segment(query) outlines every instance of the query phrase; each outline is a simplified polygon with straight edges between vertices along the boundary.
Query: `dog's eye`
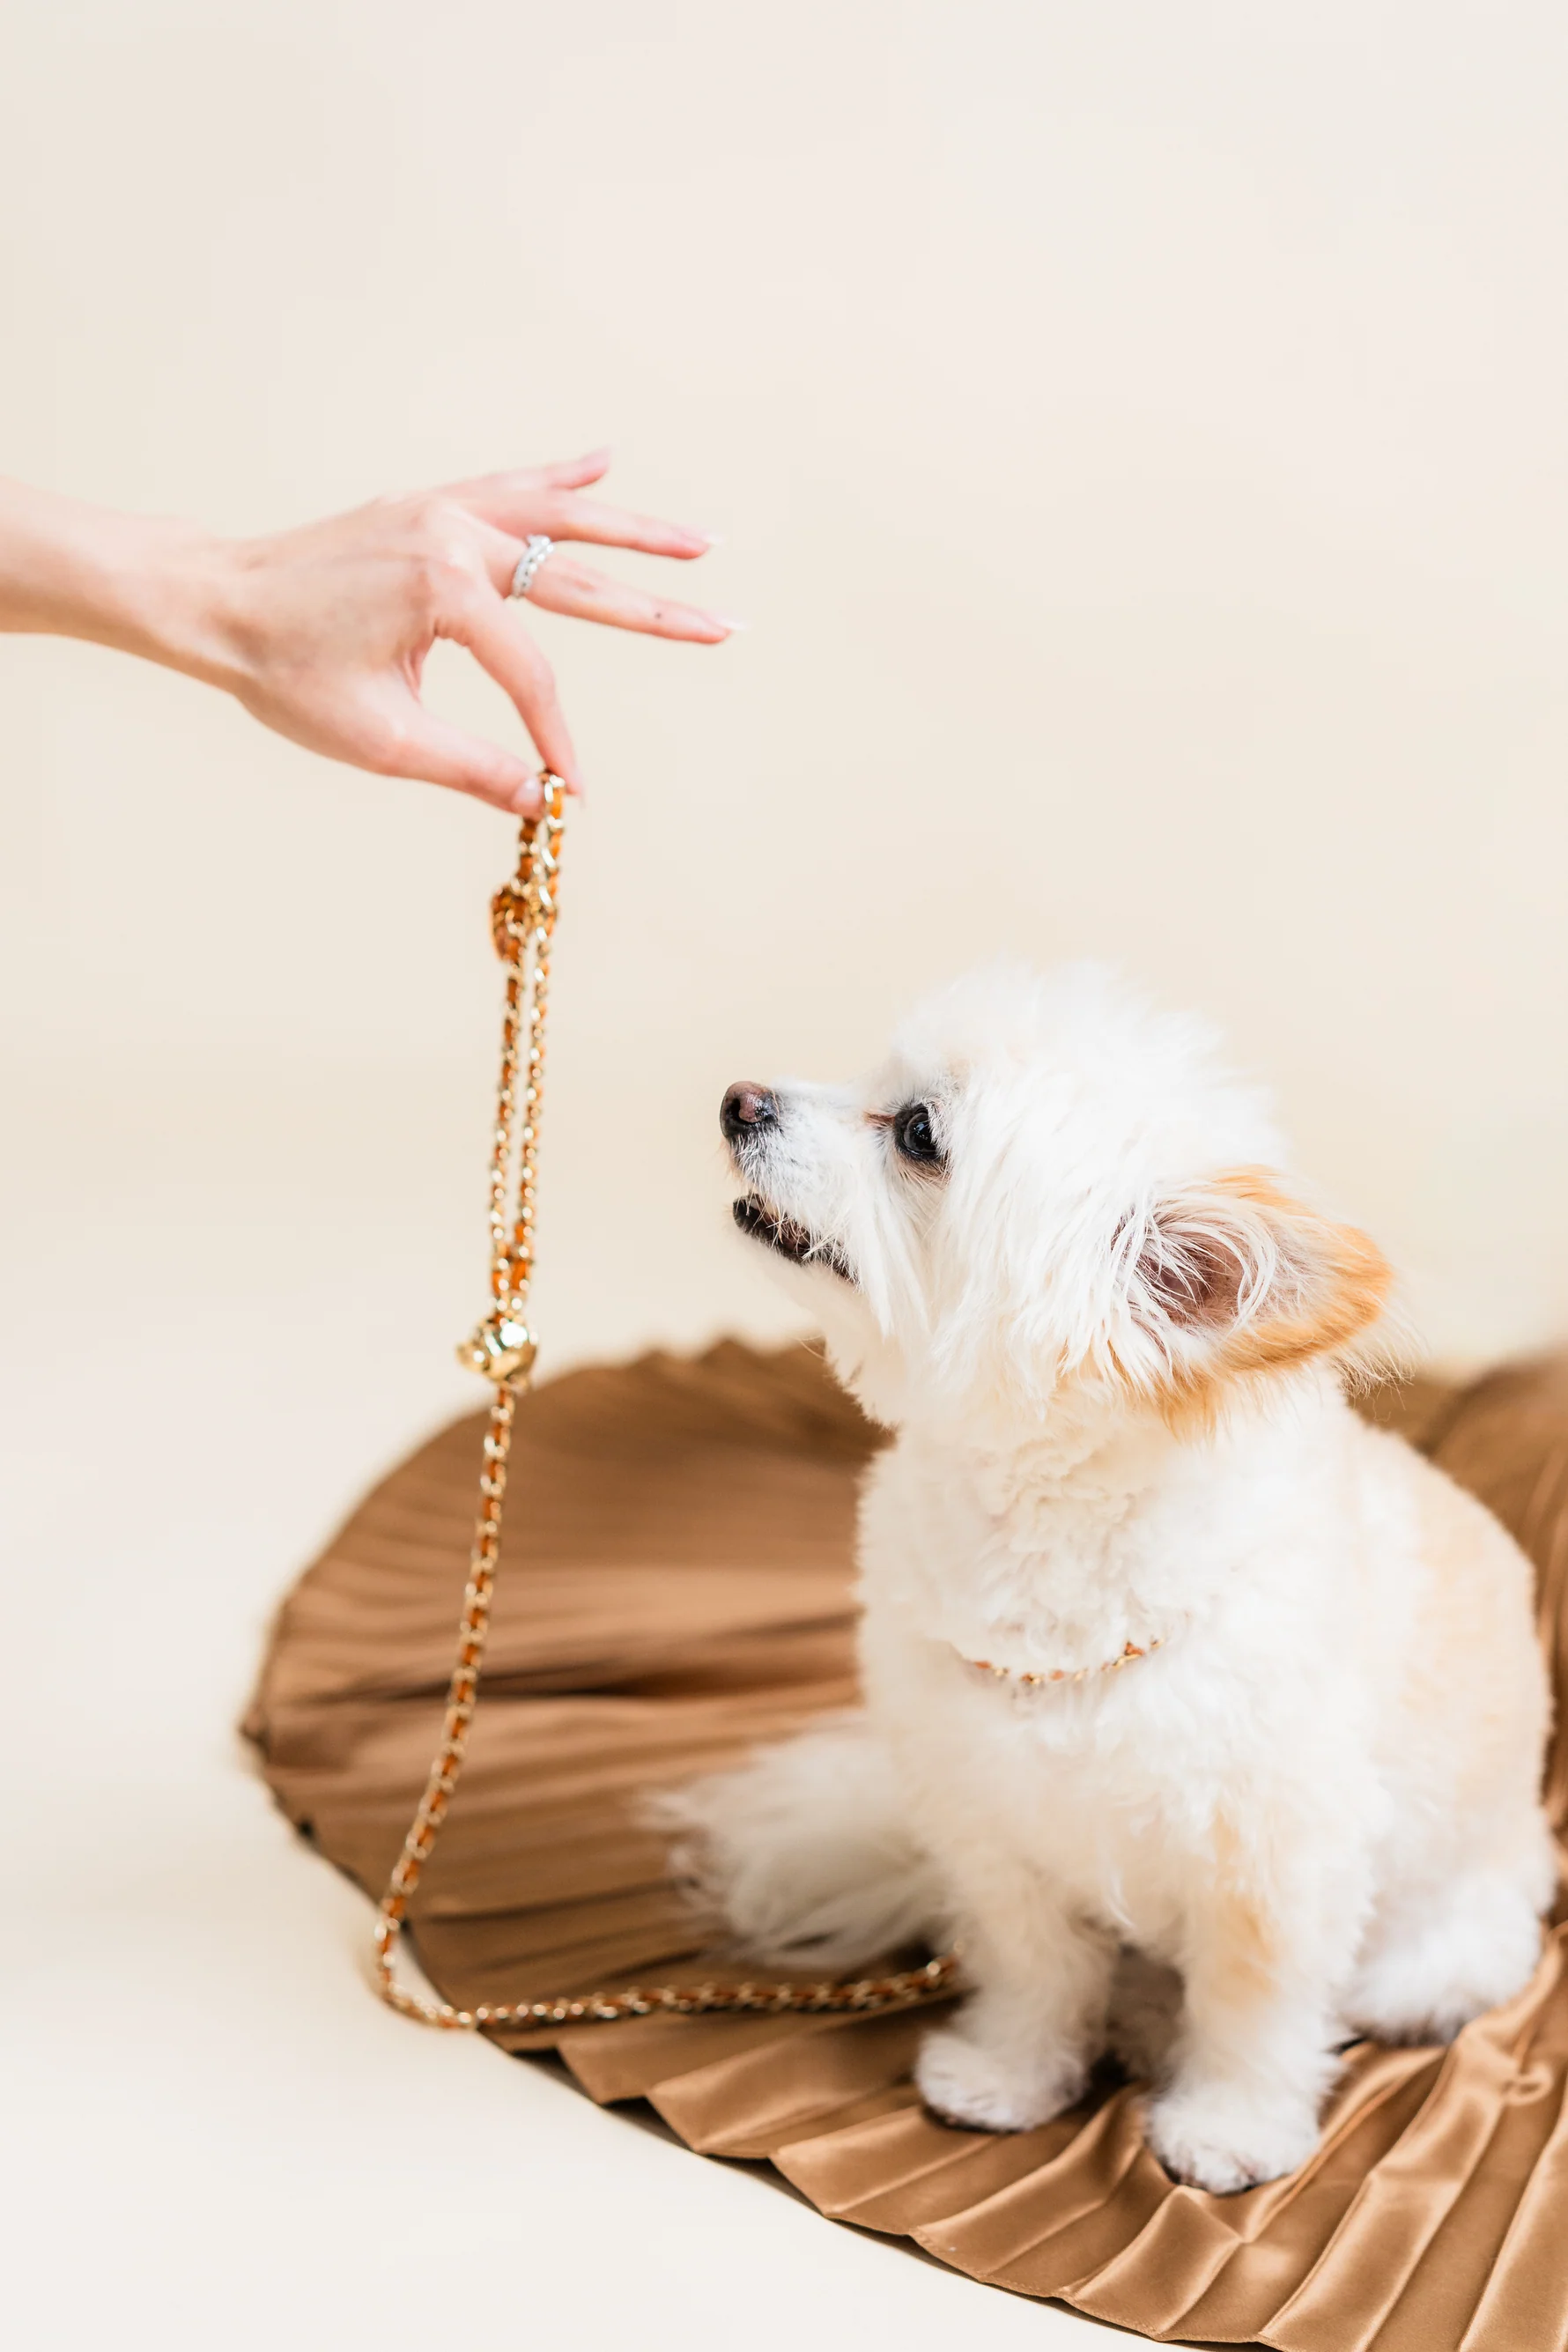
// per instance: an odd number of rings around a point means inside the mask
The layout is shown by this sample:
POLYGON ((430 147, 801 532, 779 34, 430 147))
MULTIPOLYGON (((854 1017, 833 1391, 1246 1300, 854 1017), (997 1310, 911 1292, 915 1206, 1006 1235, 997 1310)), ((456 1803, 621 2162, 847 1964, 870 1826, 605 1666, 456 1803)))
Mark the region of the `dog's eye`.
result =
POLYGON ((925 1103, 914 1103, 897 1113, 892 1124, 895 1145, 901 1156, 913 1162, 925 1165, 939 1163, 943 1156, 935 1134, 929 1107, 925 1103))

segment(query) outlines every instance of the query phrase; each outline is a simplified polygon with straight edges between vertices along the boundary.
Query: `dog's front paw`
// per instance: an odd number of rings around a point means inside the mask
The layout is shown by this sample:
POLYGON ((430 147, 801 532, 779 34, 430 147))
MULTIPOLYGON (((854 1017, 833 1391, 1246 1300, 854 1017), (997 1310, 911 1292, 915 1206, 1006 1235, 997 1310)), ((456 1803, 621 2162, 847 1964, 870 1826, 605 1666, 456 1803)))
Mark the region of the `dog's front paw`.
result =
POLYGON ((1319 2134, 1315 2111, 1310 2105, 1265 2100, 1255 2093, 1205 2085, 1184 2088, 1179 2084, 1148 2104, 1145 2137, 1165 2169, 1178 2180, 1219 2194, 1233 2193, 1297 2170, 1316 2147, 1319 2134))
POLYGON ((1079 2059, 1061 2053, 1028 2055, 975 2040, 959 2024, 929 2032, 921 2049, 914 2074, 924 2104, 943 2120, 964 2126, 995 2132, 1023 2131, 1038 2126, 1074 2104, 1084 2089, 1088 2072, 1079 2059))

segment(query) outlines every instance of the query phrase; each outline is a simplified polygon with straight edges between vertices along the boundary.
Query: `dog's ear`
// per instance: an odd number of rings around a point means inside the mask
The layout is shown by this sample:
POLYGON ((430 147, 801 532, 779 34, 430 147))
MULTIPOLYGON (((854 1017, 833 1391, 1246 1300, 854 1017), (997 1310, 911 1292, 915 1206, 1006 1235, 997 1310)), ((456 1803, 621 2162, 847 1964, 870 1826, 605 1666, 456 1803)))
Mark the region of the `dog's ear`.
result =
POLYGON ((1314 1358, 1351 1359, 1384 1310, 1392 1281, 1390 1268, 1369 1237, 1293 1200, 1268 1170, 1246 1169, 1226 1172, 1155 1205, 1144 1223, 1131 1277, 1127 1302, 1134 1328, 1163 1368, 1156 1381, 1171 1417, 1207 1422, 1228 1382, 1291 1368, 1314 1358))

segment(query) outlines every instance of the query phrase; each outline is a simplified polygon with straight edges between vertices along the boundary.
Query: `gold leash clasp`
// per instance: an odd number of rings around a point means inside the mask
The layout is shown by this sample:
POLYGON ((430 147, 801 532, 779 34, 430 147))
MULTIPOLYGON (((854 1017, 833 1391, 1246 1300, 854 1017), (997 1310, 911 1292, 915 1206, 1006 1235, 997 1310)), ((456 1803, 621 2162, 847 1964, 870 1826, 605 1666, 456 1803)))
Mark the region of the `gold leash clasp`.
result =
POLYGON ((537 1341, 526 1323, 510 1308, 501 1308, 479 1323, 457 1349, 458 1361, 465 1368, 494 1382, 515 1389, 527 1387, 537 1352, 537 1341))

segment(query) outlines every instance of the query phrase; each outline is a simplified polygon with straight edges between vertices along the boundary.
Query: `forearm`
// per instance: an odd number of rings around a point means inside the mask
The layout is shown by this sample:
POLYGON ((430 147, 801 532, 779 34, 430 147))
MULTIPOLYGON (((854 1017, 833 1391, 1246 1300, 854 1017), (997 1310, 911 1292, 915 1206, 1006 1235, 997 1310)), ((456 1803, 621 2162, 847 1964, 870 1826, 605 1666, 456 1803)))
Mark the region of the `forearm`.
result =
POLYGON ((221 543, 184 522, 121 514, 0 478, 0 630, 70 636, 123 650, 221 683, 227 683, 221 543))

